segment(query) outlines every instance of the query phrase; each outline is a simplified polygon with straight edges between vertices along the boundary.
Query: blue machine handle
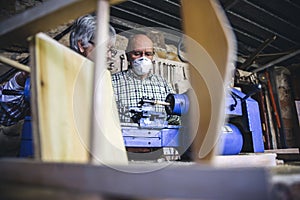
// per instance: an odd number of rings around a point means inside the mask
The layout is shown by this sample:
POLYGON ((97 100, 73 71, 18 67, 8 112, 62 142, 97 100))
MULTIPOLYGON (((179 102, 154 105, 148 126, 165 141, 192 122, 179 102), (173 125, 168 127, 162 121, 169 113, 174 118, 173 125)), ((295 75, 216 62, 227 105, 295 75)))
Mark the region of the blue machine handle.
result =
POLYGON ((189 100, 187 95, 185 94, 169 94, 166 98, 166 102, 167 102, 171 105, 166 106, 165 109, 167 113, 167 114, 172 115, 179 115, 185 114, 188 112, 189 108, 189 100))

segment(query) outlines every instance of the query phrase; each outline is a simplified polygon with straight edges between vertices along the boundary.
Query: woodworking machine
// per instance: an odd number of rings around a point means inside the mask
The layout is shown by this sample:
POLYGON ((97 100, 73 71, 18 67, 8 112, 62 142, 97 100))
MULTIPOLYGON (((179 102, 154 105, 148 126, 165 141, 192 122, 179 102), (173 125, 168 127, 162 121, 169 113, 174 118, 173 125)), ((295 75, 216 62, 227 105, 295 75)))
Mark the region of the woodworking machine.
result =
MULTIPOLYGON (((154 99, 142 99, 137 107, 133 107, 129 108, 129 112, 133 113, 132 118, 133 123, 121 123, 121 127, 125 145, 127 147, 138 147, 155 148, 170 147, 179 148, 187 145, 188 139, 184 132, 184 127, 180 125, 172 125, 168 124, 166 113, 170 116, 171 115, 181 116, 187 113, 189 108, 189 100, 187 94, 169 94, 164 101, 158 101, 154 99), (165 112, 159 112, 155 111, 155 105, 161 105, 165 106, 165 112)), ((232 87, 226 97, 226 110, 227 122, 223 127, 222 133, 218 143, 219 149, 219 154, 224 155, 233 155, 242 152, 264 152, 264 148, 262 131, 260 117, 260 113, 258 103, 250 96, 257 91, 246 94, 232 87)), ((20 156, 25 157, 33 156, 33 152, 31 122, 31 116, 26 116, 22 136, 20 156)), ((3 90, 2 94, 11 95, 24 95, 26 100, 30 101, 30 79, 27 79, 25 86, 24 92, 16 91, 3 90)))
POLYGON ((173 147, 179 147, 182 143, 184 141, 182 127, 178 125, 169 125, 167 119, 166 112, 169 115, 175 115, 179 116, 188 112, 189 104, 188 98, 186 94, 169 94, 165 101, 159 101, 152 99, 143 99, 139 102, 139 106, 129 108, 129 112, 133 113, 131 118, 134 123, 122 123, 121 126, 123 136, 126 147, 145 147, 150 148, 173 147), (165 112, 155 112, 155 105, 161 105, 165 106, 166 114, 165 112))
MULTIPOLYGON (((164 105, 168 115, 182 115, 187 113, 189 108, 189 103, 188 96, 184 94, 169 94, 164 102, 161 102, 153 100, 142 100, 139 107, 131 108, 131 112, 135 113, 132 118, 135 124, 123 124, 122 131, 126 147, 173 147, 177 148, 182 146, 186 147, 188 139, 184 132, 184 127, 168 125, 168 124, 163 113, 158 113, 154 111, 155 105, 164 105)), ((264 148, 263 137, 260 118, 260 113, 258 103, 250 97, 260 89, 260 85, 256 89, 247 94, 244 93, 234 88, 231 88, 226 97, 226 110, 227 122, 223 127, 221 135, 218 141, 219 154, 224 155, 234 155, 243 152, 256 152, 254 153, 264 152, 264 148)))
POLYGON ((220 145, 224 144, 220 150, 220 154, 227 155, 232 155, 237 154, 241 152, 256 152, 254 153, 264 152, 264 147, 262 130, 260 116, 260 112, 258 102, 250 97, 254 94, 261 88, 259 84, 254 90, 247 94, 244 93, 235 88, 231 88, 226 97, 226 115, 228 119, 228 123, 224 126, 220 140, 220 145))

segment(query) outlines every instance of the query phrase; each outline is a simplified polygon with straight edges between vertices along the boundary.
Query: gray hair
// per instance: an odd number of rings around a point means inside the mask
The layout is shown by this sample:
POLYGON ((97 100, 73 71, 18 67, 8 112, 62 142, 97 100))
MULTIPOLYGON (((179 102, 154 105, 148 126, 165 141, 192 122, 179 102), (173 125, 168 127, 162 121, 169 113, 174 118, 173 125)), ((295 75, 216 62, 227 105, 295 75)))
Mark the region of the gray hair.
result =
MULTIPOLYGON (((72 32, 70 34, 70 47, 75 51, 80 53, 77 41, 81 40, 82 45, 85 49, 86 48, 91 44, 89 43, 95 41, 96 23, 96 16, 90 15, 86 15, 77 19, 74 23, 72 32)), ((114 45, 116 40, 116 31, 110 24, 109 29, 110 43, 114 45)))

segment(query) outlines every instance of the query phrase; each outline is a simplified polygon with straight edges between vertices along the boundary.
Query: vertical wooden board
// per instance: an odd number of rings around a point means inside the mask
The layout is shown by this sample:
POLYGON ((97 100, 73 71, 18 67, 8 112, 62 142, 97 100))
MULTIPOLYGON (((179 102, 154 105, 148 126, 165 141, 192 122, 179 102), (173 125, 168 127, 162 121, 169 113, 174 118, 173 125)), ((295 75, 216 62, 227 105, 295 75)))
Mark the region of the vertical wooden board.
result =
POLYGON ((34 133, 39 144, 35 146, 36 154, 40 156, 43 161, 74 162, 85 162, 89 161, 89 144, 91 116, 91 106, 93 75, 93 63, 42 33, 40 33, 35 36, 34 59, 35 64, 32 70, 32 97, 33 125, 34 133))
POLYGON ((190 65, 190 76, 193 93, 190 104, 191 110, 187 118, 187 122, 190 134, 194 137, 192 148, 195 160, 211 161, 214 155, 216 142, 218 136, 221 132, 221 128, 225 121, 225 90, 229 80, 232 70, 231 66, 233 63, 235 55, 235 39, 232 31, 228 28, 230 26, 223 12, 215 0, 181 0, 184 31, 188 39, 186 43, 190 65))
POLYGON ((109 10, 109 1, 98 1, 97 14, 98 19, 97 21, 96 44, 98 44, 95 49, 96 53, 95 62, 94 86, 92 122, 91 149, 91 161, 93 164, 118 165, 128 165, 128 160, 122 135, 119 117, 118 113, 111 79, 111 75, 107 67, 107 52, 106 48, 108 44, 108 40, 109 10))

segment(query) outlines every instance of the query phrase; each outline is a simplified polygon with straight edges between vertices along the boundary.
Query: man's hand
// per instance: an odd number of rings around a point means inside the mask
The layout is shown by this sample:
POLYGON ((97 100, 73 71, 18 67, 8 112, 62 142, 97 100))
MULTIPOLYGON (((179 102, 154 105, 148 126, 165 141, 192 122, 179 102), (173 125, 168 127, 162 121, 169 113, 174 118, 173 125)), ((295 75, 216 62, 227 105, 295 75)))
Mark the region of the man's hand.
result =
POLYGON ((23 87, 25 86, 26 79, 29 77, 29 73, 27 72, 21 71, 23 72, 18 72, 15 78, 18 85, 19 85, 23 87))

